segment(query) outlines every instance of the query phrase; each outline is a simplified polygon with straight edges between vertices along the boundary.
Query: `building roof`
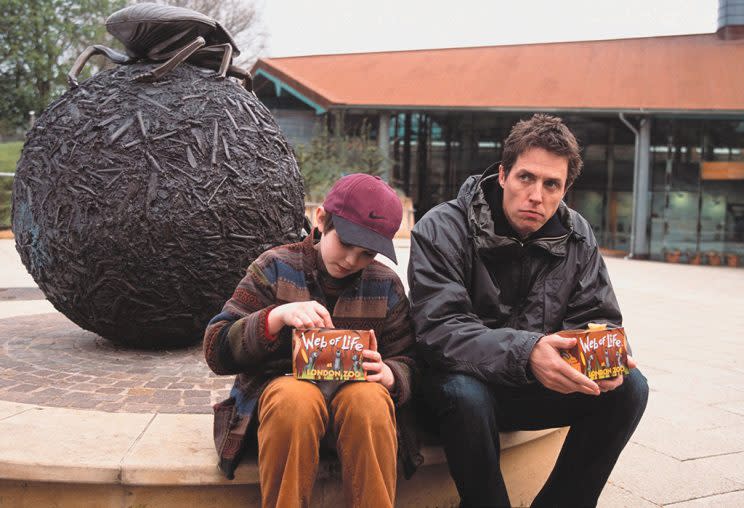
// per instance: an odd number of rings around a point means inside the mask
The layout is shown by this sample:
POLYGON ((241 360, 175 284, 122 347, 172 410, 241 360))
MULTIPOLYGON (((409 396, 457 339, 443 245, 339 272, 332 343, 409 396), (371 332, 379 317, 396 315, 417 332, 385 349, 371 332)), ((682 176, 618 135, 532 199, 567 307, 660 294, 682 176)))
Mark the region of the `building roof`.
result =
POLYGON ((348 54, 260 59, 254 68, 255 75, 266 77, 316 106, 317 111, 339 107, 394 109, 426 109, 553 110, 636 111, 744 112, 744 40, 721 41, 715 34, 701 34, 612 40, 348 54))

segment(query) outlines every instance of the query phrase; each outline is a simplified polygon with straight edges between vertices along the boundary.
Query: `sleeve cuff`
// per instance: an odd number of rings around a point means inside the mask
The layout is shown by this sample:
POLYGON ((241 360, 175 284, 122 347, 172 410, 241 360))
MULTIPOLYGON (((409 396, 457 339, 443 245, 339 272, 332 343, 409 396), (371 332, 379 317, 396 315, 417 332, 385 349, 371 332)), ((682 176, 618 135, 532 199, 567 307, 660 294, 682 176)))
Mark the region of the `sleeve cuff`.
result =
POLYGON ((264 339, 268 342, 273 342, 277 340, 278 334, 271 334, 269 331, 269 316, 271 312, 276 307, 272 306, 265 314, 263 321, 262 332, 264 339))
POLYGON ((393 389, 390 394, 396 406, 401 406, 411 398, 411 392, 408 371, 409 371, 408 366, 396 361, 383 361, 390 368, 395 380, 395 384, 393 389))
POLYGON ((274 335, 270 334, 268 328, 268 317, 271 311, 277 306, 272 305, 265 308, 260 311, 254 326, 257 326, 256 335, 260 344, 268 351, 273 351, 277 349, 280 341, 276 340, 280 335, 281 331, 274 335))
POLYGON ((531 384, 537 382, 537 380, 532 371, 529 361, 530 356, 532 351, 537 343, 543 336, 539 335, 535 335, 529 337, 527 344, 527 349, 525 357, 524 372, 524 379, 527 384, 531 384))

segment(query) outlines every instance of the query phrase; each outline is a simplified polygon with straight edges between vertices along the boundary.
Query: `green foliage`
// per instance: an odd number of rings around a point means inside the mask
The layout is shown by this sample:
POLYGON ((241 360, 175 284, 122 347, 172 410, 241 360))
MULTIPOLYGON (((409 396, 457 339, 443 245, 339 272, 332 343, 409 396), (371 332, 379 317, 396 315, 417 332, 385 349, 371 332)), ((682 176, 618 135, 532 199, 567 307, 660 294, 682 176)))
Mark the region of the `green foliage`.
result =
POLYGON ((336 136, 324 129, 307 145, 298 145, 295 150, 298 163, 304 179, 306 200, 313 202, 321 202, 328 191, 336 180, 347 174, 354 173, 364 173, 382 176, 381 165, 385 158, 375 142, 369 139, 369 130, 368 126, 363 126, 358 136, 336 136))
POLYGON ((8 177, 0 177, 0 229, 7 229, 11 227, 11 209, 12 185, 13 179, 8 177))
MULTIPOLYGON (((10 228, 11 224, 11 202, 13 178, 11 177, 0 176, 0 229, 10 228)), ((0 173, 11 173, 15 172, 16 163, 20 157, 23 142, 12 142, 8 143, 0 143, 0 173)))
POLYGON ((23 141, 0 143, 0 172, 11 173, 15 172, 15 168, 20 156, 23 145, 23 141))
MULTIPOLYGON (((125 5, 126 0, 3 0, 0 4, 0 130, 8 132, 26 125, 29 111, 33 110, 38 114, 54 99, 66 90, 66 75, 74 61, 83 49, 93 43, 111 44, 112 39, 105 30, 104 21, 107 16, 125 5)), ((95 66, 91 64, 82 78, 88 77, 95 66)))

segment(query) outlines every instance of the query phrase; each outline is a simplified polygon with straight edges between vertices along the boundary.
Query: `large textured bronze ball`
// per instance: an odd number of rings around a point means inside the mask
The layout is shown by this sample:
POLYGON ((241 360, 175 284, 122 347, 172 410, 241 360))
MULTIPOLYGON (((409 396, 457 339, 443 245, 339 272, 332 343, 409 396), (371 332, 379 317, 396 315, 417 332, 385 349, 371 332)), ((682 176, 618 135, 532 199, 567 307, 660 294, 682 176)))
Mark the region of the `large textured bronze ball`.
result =
POLYGON ((52 103, 40 116, 28 134, 18 166, 13 191, 13 226, 17 249, 28 271, 55 307, 80 326, 113 341, 134 347, 155 348, 189 345, 201 339, 207 321, 218 312, 256 256, 272 246, 299 240, 304 215, 302 179, 292 152, 268 110, 255 97, 232 80, 213 78, 214 72, 183 64, 156 83, 139 83, 130 78, 152 67, 144 63, 101 72, 52 103))

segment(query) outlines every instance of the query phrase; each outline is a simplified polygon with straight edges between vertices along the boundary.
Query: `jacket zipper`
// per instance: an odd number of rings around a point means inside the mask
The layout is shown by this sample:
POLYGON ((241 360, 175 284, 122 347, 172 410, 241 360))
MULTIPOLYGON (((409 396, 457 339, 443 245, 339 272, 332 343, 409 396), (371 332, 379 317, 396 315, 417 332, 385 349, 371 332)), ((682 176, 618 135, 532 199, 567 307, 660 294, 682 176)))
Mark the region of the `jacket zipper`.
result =
MULTIPOLYGON (((517 305, 512 311, 511 320, 511 328, 517 328, 517 320, 523 311, 523 307, 526 297, 526 290, 525 269, 526 257, 523 255, 520 256, 520 268, 517 305)), ((514 237, 507 237, 514 241, 523 249, 527 246, 537 242, 527 240, 529 241, 524 242, 514 237)), ((556 237, 541 238, 538 240, 549 241, 559 240, 568 237, 570 233, 556 237)))

